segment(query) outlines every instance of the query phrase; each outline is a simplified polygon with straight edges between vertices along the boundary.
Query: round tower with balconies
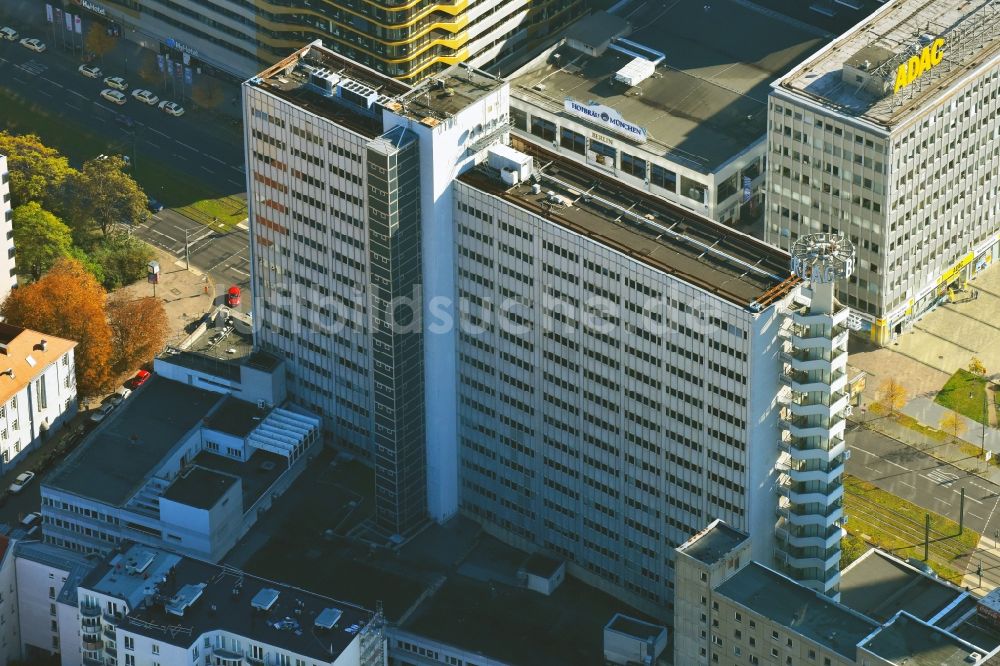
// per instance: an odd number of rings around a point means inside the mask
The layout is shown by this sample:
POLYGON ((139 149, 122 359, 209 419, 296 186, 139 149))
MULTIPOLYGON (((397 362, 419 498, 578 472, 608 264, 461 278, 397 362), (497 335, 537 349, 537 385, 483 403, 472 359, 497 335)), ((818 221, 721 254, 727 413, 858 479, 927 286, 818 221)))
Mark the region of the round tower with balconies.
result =
POLYGON ((839 600, 841 540, 845 520, 842 501, 844 491, 842 478, 847 457, 845 431, 850 399, 847 374, 847 350, 850 310, 837 302, 834 296, 836 283, 849 277, 854 267, 855 247, 845 238, 828 232, 800 237, 791 248, 791 271, 806 283, 787 311, 787 323, 783 329, 782 374, 782 453, 779 463, 781 486, 777 526, 777 559, 787 574, 807 586, 839 600))

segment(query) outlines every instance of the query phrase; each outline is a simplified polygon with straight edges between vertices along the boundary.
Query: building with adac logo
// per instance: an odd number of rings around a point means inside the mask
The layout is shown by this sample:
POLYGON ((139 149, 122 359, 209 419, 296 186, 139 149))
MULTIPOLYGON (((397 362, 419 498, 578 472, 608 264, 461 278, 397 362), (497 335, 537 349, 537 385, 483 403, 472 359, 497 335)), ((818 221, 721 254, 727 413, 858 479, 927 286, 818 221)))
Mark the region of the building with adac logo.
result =
POLYGON ((767 241, 787 249, 802 235, 825 231, 847 235, 859 251, 856 272, 837 295, 860 316, 863 329, 878 343, 885 344, 943 298, 996 260, 1000 238, 1000 82, 1000 2, 983 0, 942 0, 930 3, 919 0, 897 0, 885 6, 774 84, 769 100, 767 241))
POLYGON ((581 0, 407 0, 401 1, 369 0, 142 0, 73 0, 97 19, 115 21, 123 26, 122 34, 134 42, 184 58, 185 63, 205 64, 243 79, 316 39, 321 39, 332 49, 383 74, 411 82, 423 79, 461 61, 479 66, 547 34, 551 26, 562 27, 582 12, 581 0))

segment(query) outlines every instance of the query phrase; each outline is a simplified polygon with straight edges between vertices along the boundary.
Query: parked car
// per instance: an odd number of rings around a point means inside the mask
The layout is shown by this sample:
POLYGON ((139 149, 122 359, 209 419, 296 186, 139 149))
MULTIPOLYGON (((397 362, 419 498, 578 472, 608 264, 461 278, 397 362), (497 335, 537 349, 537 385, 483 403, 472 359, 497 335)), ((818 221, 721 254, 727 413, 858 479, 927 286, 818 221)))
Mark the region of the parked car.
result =
POLYGON ((126 382, 126 386, 134 391, 136 389, 143 385, 150 377, 150 372, 143 370, 139 370, 133 378, 126 382))
POLYGON ((109 396, 108 401, 115 406, 120 405, 132 393, 131 389, 124 386, 117 388, 116 392, 109 396))
POLYGON ((15 494, 20 493, 35 477, 35 473, 31 471, 27 471, 18 475, 9 487, 9 492, 15 494))
POLYGON ((100 92, 101 97, 117 105, 124 105, 127 100, 126 96, 120 91, 109 89, 105 89, 100 92))
POLYGON ((8 41, 16 41, 19 37, 19 33, 14 29, 10 27, 6 27, 0 28, 0 38, 4 39, 8 41))
POLYGON ((142 89, 137 89, 132 92, 133 98, 149 105, 156 105, 159 99, 155 94, 148 90, 142 89))
POLYGON ((31 512, 26 515, 19 523, 25 528, 29 528, 41 522, 42 517, 39 512, 31 512))
POLYGON ((163 210, 164 205, 155 199, 149 198, 147 205, 148 210, 152 213, 157 213, 163 210))
POLYGON ((241 291, 238 286, 233 285, 229 289, 226 295, 226 305, 229 307, 238 307, 241 301, 241 291))
POLYGON ((183 115, 185 111, 184 108, 172 101, 163 101, 159 103, 159 109, 167 114, 179 117, 183 115))
POLYGON ((92 413, 89 418, 91 422, 96 424, 102 422, 111 412, 114 408, 115 405, 109 402, 102 405, 92 413))
POLYGON ((128 85, 125 79, 121 77, 106 77, 103 82, 110 88, 120 91, 127 91, 128 85))
POLYGON ((102 73, 99 67, 88 65, 80 65, 78 68, 78 72, 86 77, 95 79, 101 77, 102 73))
POLYGON ((46 51, 46 46, 39 38, 25 38, 20 40, 21 45, 30 50, 40 53, 46 51))

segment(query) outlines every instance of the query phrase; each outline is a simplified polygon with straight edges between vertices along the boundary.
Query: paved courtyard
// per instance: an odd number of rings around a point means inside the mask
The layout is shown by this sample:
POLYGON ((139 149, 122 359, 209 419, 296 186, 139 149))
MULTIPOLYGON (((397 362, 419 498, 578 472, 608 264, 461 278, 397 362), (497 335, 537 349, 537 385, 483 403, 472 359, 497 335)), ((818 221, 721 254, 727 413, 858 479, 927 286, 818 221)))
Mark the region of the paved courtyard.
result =
POLYGON ((987 374, 1000 376, 1000 268, 994 265, 969 282, 967 292, 958 295, 959 299, 968 297, 973 289, 979 292, 978 298, 939 306, 918 321, 886 348, 880 349, 852 342, 850 364, 855 370, 866 370, 870 376, 864 399, 868 401, 884 378, 893 377, 905 387, 910 396, 932 397, 958 368, 966 368, 973 356, 979 358, 987 369, 987 374))

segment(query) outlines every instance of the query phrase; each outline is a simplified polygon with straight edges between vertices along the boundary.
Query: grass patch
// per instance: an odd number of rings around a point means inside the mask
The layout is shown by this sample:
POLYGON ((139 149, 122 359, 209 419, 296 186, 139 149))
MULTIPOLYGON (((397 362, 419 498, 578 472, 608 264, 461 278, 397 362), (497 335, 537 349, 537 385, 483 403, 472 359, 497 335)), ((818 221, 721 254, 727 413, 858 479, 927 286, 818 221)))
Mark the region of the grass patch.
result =
MULTIPOLYGON (((76 167, 102 153, 114 153, 131 156, 135 147, 135 164, 132 176, 148 195, 159 200, 168 207, 178 207, 195 202, 219 200, 220 193, 161 159, 158 154, 139 149, 140 142, 133 146, 132 136, 123 129, 120 137, 113 138, 93 132, 88 125, 77 122, 74 115, 68 112, 55 112, 25 99, 16 93, 0 88, 0 100, 5 128, 12 133, 32 133, 38 135, 44 144, 58 150, 76 167)), ((227 219, 233 216, 234 205, 220 205, 227 219)), ((209 220, 214 215, 224 217, 216 212, 206 212, 209 220)), ((109 111, 106 123, 114 123, 113 118, 109 111)), ((245 212, 233 225, 246 217, 245 212)), ((221 197, 224 200, 238 197, 221 197)))
POLYGON ((935 397, 935 402, 943 406, 968 417, 979 423, 983 423, 986 417, 986 379, 963 369, 958 369, 949 379, 935 397))
POLYGON ((944 442, 950 440, 950 435, 940 430, 921 423, 912 417, 904 414, 898 414, 893 418, 901 425, 931 438, 940 442, 944 442))
POLYGON ((245 198, 232 195, 222 197, 201 199, 190 204, 176 209, 181 213, 208 226, 224 231, 228 231, 247 218, 248 212, 245 198))
POLYGON ((955 556, 954 550, 964 554, 971 553, 977 546, 981 535, 967 527, 960 536, 957 521, 922 508, 906 500, 850 475, 844 475, 845 490, 844 501, 845 513, 850 516, 847 532, 902 558, 913 557, 923 559, 923 535, 925 515, 930 514, 931 524, 930 564, 941 577, 960 585, 963 577, 964 566, 956 562, 962 555, 955 556))

